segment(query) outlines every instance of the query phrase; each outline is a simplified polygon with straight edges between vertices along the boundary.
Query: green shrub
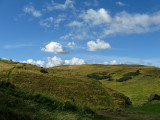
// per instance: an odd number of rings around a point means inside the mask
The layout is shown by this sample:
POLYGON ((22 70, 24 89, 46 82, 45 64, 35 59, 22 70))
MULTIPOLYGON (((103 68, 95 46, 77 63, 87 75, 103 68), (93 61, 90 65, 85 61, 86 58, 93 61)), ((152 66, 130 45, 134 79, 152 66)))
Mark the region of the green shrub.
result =
POLYGON ((39 71, 42 73, 49 73, 43 68, 39 71))
POLYGON ((130 72, 126 74, 122 75, 125 76, 136 76, 140 74, 140 71, 138 70, 135 72, 130 72))
POLYGON ((109 75, 105 75, 108 74, 104 72, 102 73, 96 73, 88 74, 87 77, 98 80, 109 79, 112 77, 109 75))
POLYGON ((132 77, 129 77, 125 76, 121 78, 116 80, 117 82, 121 82, 126 81, 130 79, 132 79, 132 77))
POLYGON ((77 111, 77 107, 74 105, 73 104, 71 100, 66 100, 65 99, 64 104, 63 106, 65 110, 68 110, 77 111))

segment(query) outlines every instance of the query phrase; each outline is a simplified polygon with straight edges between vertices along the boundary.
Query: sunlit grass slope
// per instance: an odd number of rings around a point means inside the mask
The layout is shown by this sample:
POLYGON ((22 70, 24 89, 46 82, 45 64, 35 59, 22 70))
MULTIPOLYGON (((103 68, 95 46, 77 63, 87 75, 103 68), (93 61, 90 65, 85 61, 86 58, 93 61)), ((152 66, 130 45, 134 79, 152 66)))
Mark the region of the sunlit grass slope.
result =
POLYGON ((55 67, 51 68, 44 68, 48 73, 44 73, 40 72, 42 68, 32 65, 12 62, 4 63, 8 61, 1 60, 0 64, 7 67, 1 69, 6 69, 6 74, 3 75, 5 80, 7 80, 7 71, 14 67, 16 68, 12 72, 12 82, 17 86, 23 89, 29 90, 33 92, 41 93, 48 96, 53 97, 58 97, 63 100, 70 99, 74 100, 76 102, 81 104, 86 105, 94 109, 100 109, 111 108, 125 103, 126 97, 121 94, 123 94, 129 97, 133 104, 141 104, 146 102, 151 93, 155 93, 160 94, 160 69, 155 67, 139 65, 102 65, 98 64, 86 65, 64 66, 55 67), (117 82, 116 80, 131 72, 136 72, 137 70, 141 71, 139 75, 133 76, 129 80, 121 82, 117 82), (99 80, 92 78, 87 77, 93 74, 98 74, 101 76, 106 75, 111 76, 110 81, 108 78, 99 80))
MULTIPOLYGON (((101 80, 99 80, 105 87, 112 88, 112 89, 122 93, 130 98, 133 104, 142 104, 147 101, 148 97, 149 99, 150 94, 155 93, 160 94, 160 68, 153 67, 149 66, 135 65, 84 65, 80 66, 68 66, 68 70, 69 69, 72 71, 71 74, 77 76, 75 75, 83 77, 88 75, 89 74, 96 73, 100 74, 105 72, 106 74, 111 76, 112 80, 105 79, 101 80), (132 76, 132 78, 126 81, 122 82, 117 82, 116 80, 123 77, 123 75, 124 75, 131 72, 136 72, 138 69, 140 72, 140 74, 135 76, 132 76)), ((66 67, 67 66, 62 66, 58 68, 61 69, 62 69, 66 67)), ((86 77, 86 79, 90 79, 88 78, 86 77)))
MULTIPOLYGON (((78 69, 79 66, 66 66, 50 68, 45 68, 45 70, 49 73, 43 73, 39 71, 43 68, 41 68, 33 65, 17 63, 15 62, 0 60, 0 64, 4 64, 7 66, 11 66, 6 70, 6 74, 4 76, 4 80, 8 80, 18 87, 24 90, 28 90, 34 93, 40 93, 47 96, 52 97, 56 97, 62 100, 63 101, 68 99, 73 101, 76 103, 88 106, 93 109, 103 109, 117 107, 121 105, 121 104, 125 105, 126 99, 125 101, 125 96, 117 92, 111 90, 103 86, 99 81, 92 79, 90 79, 86 78, 86 76, 78 74, 75 69, 78 69), (115 98, 119 98, 118 102, 114 102, 115 98), (112 94, 113 92, 114 96, 113 98, 112 94)), ((0 69, 4 70, 3 66, 0 69)))
POLYGON ((150 94, 155 93, 160 94, 160 68, 152 67, 153 66, 134 65, 98 65, 94 64, 96 65, 90 65, 70 66, 62 66, 54 68, 51 69, 56 70, 62 71, 54 73, 58 76, 64 77, 63 76, 63 75, 67 76, 66 74, 70 74, 68 76, 74 76, 88 80, 93 79, 87 77, 88 74, 99 73, 97 74, 104 73, 111 76, 112 80, 111 81, 107 79, 100 80, 96 80, 102 83, 105 87, 110 88, 119 92, 122 93, 130 98, 133 104, 142 104, 147 101, 150 95, 150 94), (127 74, 131 72, 137 72, 135 71, 139 70, 140 74, 135 76, 131 76, 132 78, 126 81, 122 82, 117 82, 116 80, 123 77, 123 75, 127 74), (68 72, 65 71, 69 70, 68 71, 68 72))

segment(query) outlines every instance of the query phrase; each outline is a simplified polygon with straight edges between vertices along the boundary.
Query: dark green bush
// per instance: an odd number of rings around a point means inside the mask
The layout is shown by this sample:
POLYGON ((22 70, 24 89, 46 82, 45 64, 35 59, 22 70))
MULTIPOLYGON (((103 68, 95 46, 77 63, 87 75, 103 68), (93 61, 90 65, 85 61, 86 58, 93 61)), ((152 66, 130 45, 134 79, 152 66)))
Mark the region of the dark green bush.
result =
POLYGON ((116 80, 117 82, 121 82, 126 81, 130 79, 132 79, 132 77, 125 76, 121 78, 116 80))
POLYGON ((122 75, 125 76, 136 76, 140 74, 140 71, 138 70, 135 72, 130 72, 126 74, 122 75))
POLYGON ((48 71, 47 71, 43 68, 39 71, 42 73, 48 73, 48 71))
POLYGON ((96 73, 88 74, 87 77, 98 80, 109 79, 112 77, 109 75, 105 75, 108 73, 104 72, 102 73, 96 73))

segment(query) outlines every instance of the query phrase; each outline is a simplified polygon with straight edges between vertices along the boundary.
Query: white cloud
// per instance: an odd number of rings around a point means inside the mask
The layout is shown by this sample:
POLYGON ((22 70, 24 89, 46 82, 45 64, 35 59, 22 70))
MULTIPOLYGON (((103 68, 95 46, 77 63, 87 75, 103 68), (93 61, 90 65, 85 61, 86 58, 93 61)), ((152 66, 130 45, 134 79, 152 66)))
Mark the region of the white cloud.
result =
POLYGON ((110 62, 110 65, 115 65, 120 64, 115 60, 114 60, 110 62))
POLYGON ((75 58, 75 57, 70 60, 62 60, 61 58, 54 56, 53 58, 49 57, 47 58, 48 64, 47 62, 46 67, 51 67, 63 65, 78 65, 85 64, 85 61, 83 59, 75 58))
POLYGON ((3 60, 9 60, 6 58, 0 58, 3 60))
POLYGON ((109 23, 113 20, 112 19, 108 11, 107 11, 103 8, 100 9, 96 11, 92 9, 87 10, 86 12, 80 15, 80 19, 81 17, 84 21, 93 25, 96 25, 105 23, 109 23))
POLYGON ((19 44, 15 45, 5 45, 4 48, 7 49, 14 48, 27 47, 34 46, 31 44, 19 44))
POLYGON ((67 38, 72 37, 72 34, 71 33, 64 36, 61 36, 60 39, 69 39, 67 38))
POLYGON ((111 15, 109 11, 108 11, 103 8, 101 8, 97 10, 92 9, 88 9, 88 10, 80 14, 78 19, 77 20, 70 23, 68 27, 69 27, 73 29, 72 30, 70 33, 71 34, 73 39, 93 39, 97 38, 97 35, 100 38, 104 38, 108 36, 108 35, 117 34, 140 34, 149 32, 158 31, 160 30, 160 11, 151 14, 147 14, 143 13, 144 14, 136 13, 134 14, 128 13, 124 11, 118 13, 114 15, 111 15), (72 28, 74 25, 76 28, 72 28))
POLYGON ((63 46, 59 43, 55 42, 51 42, 44 47, 46 48, 41 48, 42 51, 47 52, 58 54, 66 54, 67 52, 63 46))
POLYGON ((118 65, 119 63, 115 60, 111 60, 113 61, 107 62, 107 61, 102 64, 106 65, 118 65))
POLYGON ((47 57, 47 61, 48 61, 46 65, 46 67, 52 67, 57 66, 64 65, 64 61, 60 58, 55 56, 53 58, 49 57, 47 57))
POLYGON ((105 65, 106 65, 110 64, 107 62, 102 63, 105 65))
POLYGON ((84 60, 82 59, 80 59, 75 57, 70 60, 65 60, 65 65, 77 65, 86 64, 84 60))
POLYGON ((90 51, 95 51, 101 49, 110 49, 111 48, 110 44, 105 42, 105 41, 98 39, 95 41, 97 42, 93 41, 89 41, 87 44, 89 52, 90 51))
POLYGON ((61 14, 56 17, 54 19, 53 17, 49 17, 45 19, 40 20, 39 24, 44 27, 50 28, 51 27, 55 28, 59 27, 59 25, 62 21, 66 21, 65 20, 66 15, 61 14))
POLYGON ((118 1, 117 3, 116 1, 116 4, 121 6, 125 6, 126 5, 122 2, 118 1))
POLYGON ((68 45, 69 48, 74 49, 76 47, 76 43, 72 41, 73 42, 69 42, 68 45))
POLYGON ((42 67, 45 65, 45 62, 40 60, 36 61, 32 60, 33 59, 29 59, 25 61, 22 61, 22 63, 26 63, 36 65, 42 67))
POLYGON ((35 17, 41 17, 42 15, 42 13, 40 11, 36 10, 35 9, 32 5, 28 6, 25 6, 23 10, 26 14, 27 13, 31 14, 35 17))
POLYGON ((50 18, 47 18, 43 20, 42 20, 39 22, 41 26, 48 27, 48 28, 51 27, 52 23, 53 25, 54 19, 53 17, 48 17, 50 18))
POLYGON ((74 2, 71 0, 66 0, 64 4, 54 3, 56 2, 52 1, 52 4, 47 6, 47 9, 50 11, 55 10, 53 9, 62 10, 66 10, 68 8, 74 9, 74 2))
POLYGON ((83 26, 83 23, 76 21, 74 21, 68 24, 69 27, 75 27, 73 26, 79 27, 83 26))

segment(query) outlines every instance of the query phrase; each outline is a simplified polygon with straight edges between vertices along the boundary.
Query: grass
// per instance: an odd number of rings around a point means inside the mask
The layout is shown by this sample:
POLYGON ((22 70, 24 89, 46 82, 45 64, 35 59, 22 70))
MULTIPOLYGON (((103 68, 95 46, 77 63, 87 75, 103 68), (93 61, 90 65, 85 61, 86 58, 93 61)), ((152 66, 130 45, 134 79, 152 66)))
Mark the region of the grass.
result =
POLYGON ((126 111, 139 112, 152 115, 159 115, 160 117, 160 102, 156 102, 158 103, 153 103, 155 104, 152 103, 140 106, 135 107, 129 106, 131 107, 126 108, 126 111))
POLYGON ((101 109, 112 108, 115 106, 112 97, 98 81, 90 79, 86 79, 86 76, 75 76, 71 74, 72 72, 71 70, 63 69, 63 70, 58 68, 54 69, 53 68, 49 69, 45 68, 45 70, 49 73, 45 73, 45 74, 40 72, 41 68, 32 65, 22 64, 21 63, 21 67, 16 67, 12 73, 13 84, 14 84, 22 89, 26 90, 30 90, 32 92, 42 93, 43 94, 50 97, 57 97, 63 100, 74 98, 75 102, 91 107, 93 109, 101 109))
POLYGON ((65 104, 61 101, 56 100, 58 99, 46 97, 39 94, 33 94, 29 92, 23 91, 16 87, 10 83, 9 82, 1 81, 0 84, 0 119, 3 120, 10 120, 14 119, 19 120, 45 120, 71 120, 101 120, 113 120, 112 118, 106 117, 101 116, 96 114, 91 110, 88 108, 71 103, 72 104, 72 108, 67 107, 67 108, 62 104, 65 104), (75 109, 73 111, 73 105, 75 109))
MULTIPOLYGON (((160 69, 155 67, 138 65, 95 65, 97 64, 89 65, 62 66, 50 68, 44 68, 48 73, 41 72, 41 68, 36 66, 22 63, 18 63, 10 61, 4 60, 0 60, 0 79, 6 81, 10 79, 14 85, 18 87, 24 91, 28 91, 33 94, 39 93, 43 96, 46 96, 51 99, 56 98, 60 101, 70 100, 70 101, 74 100, 76 105, 83 106, 87 106, 93 110, 97 110, 112 109, 119 107, 125 107, 129 105, 131 99, 133 105, 141 105, 146 102, 151 94, 155 93, 160 94, 160 69), (131 76, 132 78, 127 81, 117 82, 116 80, 124 77, 125 76, 131 76), (107 76, 109 75, 112 80, 110 80, 103 76, 107 76), (93 77, 87 77, 87 75, 96 75, 93 77), (97 76, 104 79, 98 80, 97 76), (135 74, 137 70, 140 73, 135 74), (13 69, 14 65, 16 67, 13 69), (93 78, 96 77, 97 79, 93 78)), ((67 119, 67 116, 73 116, 69 118, 74 119, 83 116, 79 112, 75 113, 67 110, 68 111, 61 111, 55 112, 54 116, 57 116, 57 119, 67 119)), ((158 107, 154 106, 150 106, 148 108, 153 108, 158 110, 158 107)), ((139 107, 138 109, 142 109, 145 113, 145 110, 139 107)), ((132 108, 134 112, 134 110, 136 111, 136 108, 132 108)), ((40 97, 43 102, 43 97, 40 97)), ((51 113, 46 112, 47 115, 51 113)), ((35 103, 36 101, 31 100, 35 103)))

